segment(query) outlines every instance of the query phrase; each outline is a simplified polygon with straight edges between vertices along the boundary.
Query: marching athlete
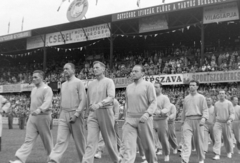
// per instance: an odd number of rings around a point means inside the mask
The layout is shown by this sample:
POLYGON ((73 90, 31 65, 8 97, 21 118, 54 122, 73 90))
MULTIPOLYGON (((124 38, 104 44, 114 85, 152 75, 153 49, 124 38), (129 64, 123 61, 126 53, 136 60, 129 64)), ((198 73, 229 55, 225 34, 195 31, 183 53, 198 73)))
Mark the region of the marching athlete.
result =
POLYGON ((168 121, 170 110, 171 105, 168 96, 162 94, 162 84, 159 82, 155 82, 154 86, 155 86, 156 93, 157 99, 157 108, 154 114, 154 123, 157 127, 158 134, 159 140, 162 146, 164 156, 165 156, 164 160, 169 162, 170 148, 168 137, 168 121))
POLYGON ((127 110, 125 123, 123 126, 123 138, 122 136, 123 144, 123 154, 122 163, 135 163, 136 154, 137 138, 139 137, 148 163, 156 163, 157 161, 153 140, 153 120, 152 116, 156 109, 157 105, 156 96, 155 92, 154 87, 150 82, 143 80, 144 70, 141 65, 135 65, 132 70, 132 78, 134 82, 126 87, 126 110, 127 110))
POLYGON ((88 133, 87 138, 87 145, 85 153, 83 159, 82 163, 93 163, 96 152, 98 145, 99 139, 99 135, 100 131, 107 148, 111 158, 114 163, 118 163, 119 159, 118 155, 117 142, 117 137, 114 128, 114 122, 113 103, 115 96, 115 86, 113 80, 104 76, 105 64, 96 60, 93 64, 94 68, 94 72, 96 79, 92 81, 89 85, 87 94, 88 98, 88 106, 87 111, 85 116, 88 116, 87 123, 87 129, 88 133))
POLYGON ((218 100, 215 104, 214 110, 215 114, 215 123, 213 128, 214 132, 214 138, 215 142, 213 147, 213 151, 215 154, 216 155, 212 158, 215 160, 216 160, 220 159, 221 145, 221 140, 223 137, 223 142, 227 152, 227 157, 230 158, 232 157, 233 148, 233 144, 231 130, 231 124, 234 119, 234 111, 232 103, 229 100, 225 99, 225 97, 226 95, 224 90, 220 90, 222 91, 219 91, 219 102, 218 100))
POLYGON ((209 114, 209 118, 206 122, 204 126, 204 149, 205 153, 208 152, 209 134, 211 139, 213 146, 215 142, 214 140, 213 127, 215 122, 214 121, 215 114, 214 111, 214 106, 212 104, 212 99, 209 97, 206 98, 209 114))
POLYGON ((191 80, 189 85, 190 89, 190 93, 189 95, 185 97, 183 105, 182 119, 183 131, 183 146, 181 154, 182 159, 182 163, 188 163, 191 152, 192 143, 192 139, 194 139, 195 148, 197 152, 199 163, 204 163, 205 156, 204 151, 204 125, 206 120, 208 120, 209 115, 206 101, 205 97, 197 92, 198 86, 199 86, 199 82, 194 80, 191 80))
POLYGON ((6 112, 8 112, 8 108, 9 109, 11 105, 9 101, 5 98, 3 97, 5 96, 0 95, 0 152, 1 150, 1 146, 2 138, 1 140, 2 136, 2 117, 3 111, 6 112))
POLYGON ((39 134, 41 138, 48 155, 51 153, 53 145, 53 141, 52 134, 50 130, 51 116, 51 110, 53 94, 52 89, 47 85, 43 82, 44 78, 44 72, 40 70, 37 70, 33 72, 33 82, 35 86, 32 91, 31 94, 31 102, 30 109, 31 115, 30 113, 26 128, 26 134, 24 144, 17 151, 15 155, 17 159, 18 160, 12 161, 9 162, 12 163, 25 163, 32 150, 33 146, 37 139, 37 138, 39 134))
POLYGON ((240 153, 240 106, 238 104, 238 98, 235 96, 233 96, 232 99, 233 106, 235 115, 235 118, 232 124, 232 127, 233 133, 235 137, 236 142, 236 146, 238 150, 239 155, 240 153))
POLYGON ((66 150, 68 146, 70 136, 71 134, 73 138, 76 146, 78 156, 81 163, 85 150, 85 146, 86 142, 84 132, 83 116, 82 114, 86 107, 87 100, 85 88, 82 81, 75 77, 75 65, 71 63, 67 63, 64 67, 64 74, 67 80, 62 84, 61 93, 61 111, 59 119, 58 132, 57 137, 57 141, 55 146, 49 157, 49 163, 60 163, 62 156, 66 150))
POLYGON ((173 154, 177 154, 178 145, 177 142, 175 127, 176 110, 176 108, 174 104, 172 102, 170 105, 170 111, 168 123, 168 137, 169 143, 173 149, 173 154))

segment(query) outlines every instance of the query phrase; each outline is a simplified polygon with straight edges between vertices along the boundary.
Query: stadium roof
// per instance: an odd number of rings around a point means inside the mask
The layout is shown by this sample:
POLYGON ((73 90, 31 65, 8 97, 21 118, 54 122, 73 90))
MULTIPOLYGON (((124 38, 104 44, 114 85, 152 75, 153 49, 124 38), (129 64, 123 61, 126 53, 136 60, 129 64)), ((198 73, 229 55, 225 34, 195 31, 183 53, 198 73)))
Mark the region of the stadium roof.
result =
MULTIPOLYGON (((178 2, 169 4, 165 4, 137 10, 129 11, 122 13, 118 13, 84 20, 57 25, 42 28, 34 29, 29 32, 31 36, 34 36, 51 33, 80 28, 101 24, 108 23, 112 22, 112 34, 138 34, 138 18, 146 16, 150 16, 155 14, 159 14, 168 13, 169 23, 170 28, 172 29, 185 26, 198 22, 202 17, 202 7, 209 5, 213 5, 219 3, 223 3, 227 2, 236 1, 236 0, 209 0, 205 1, 199 0, 187 0, 184 2, 178 2), (125 13, 134 13, 136 14, 134 18, 127 18, 125 13), (147 14, 151 10, 155 10, 154 14, 147 14), (156 13, 157 10, 160 11, 160 7, 162 12, 156 13), (116 19, 121 18, 121 21, 116 19), (165 10, 162 9, 165 8, 165 10)), ((8 37, 16 34, 12 34, 10 35, 0 36, 0 54, 7 54, 11 53, 13 54, 19 52, 26 51, 26 43, 29 36, 16 38, 5 41, 1 40, 2 37, 8 37)), ((237 1, 239 7, 240 2, 237 1)), ((27 30, 23 32, 28 32, 27 30)))

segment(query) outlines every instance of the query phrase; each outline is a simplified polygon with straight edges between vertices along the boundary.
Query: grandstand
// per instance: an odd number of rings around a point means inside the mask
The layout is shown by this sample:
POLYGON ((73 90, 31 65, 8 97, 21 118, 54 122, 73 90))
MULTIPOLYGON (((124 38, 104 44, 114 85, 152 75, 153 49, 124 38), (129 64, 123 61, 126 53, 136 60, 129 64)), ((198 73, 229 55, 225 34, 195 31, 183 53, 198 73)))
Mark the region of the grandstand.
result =
POLYGON ((124 88, 131 82, 129 78, 132 66, 136 64, 142 64, 146 70, 145 79, 151 81, 160 80, 165 86, 165 92, 177 105, 179 114, 181 110, 181 101, 187 93, 187 88, 185 84, 191 79, 196 78, 202 83, 200 89, 203 94, 211 96, 215 99, 218 90, 222 88, 226 89, 229 96, 234 95, 238 95, 239 90, 240 68, 240 21, 232 16, 227 18, 219 17, 219 20, 211 20, 204 16, 209 15, 208 10, 216 8, 220 6, 230 6, 235 4, 236 8, 229 12, 239 14, 239 1, 232 0, 216 1, 212 1, 208 3, 200 3, 200 1, 187 0, 186 2, 178 2, 170 4, 165 4, 148 8, 113 14, 64 24, 41 28, 0 37, 0 93, 6 95, 13 104, 14 110, 19 111, 19 106, 24 106, 25 110, 28 110, 29 93, 33 86, 31 83, 31 73, 36 69, 43 69, 46 74, 45 80, 53 89, 55 93, 54 104, 54 116, 56 119, 59 109, 59 90, 64 79, 62 72, 63 64, 70 61, 76 65, 76 76, 84 81, 85 86, 94 78, 92 64, 95 60, 100 60, 107 65, 106 76, 113 78, 117 89, 117 97, 121 104, 124 105, 124 88))

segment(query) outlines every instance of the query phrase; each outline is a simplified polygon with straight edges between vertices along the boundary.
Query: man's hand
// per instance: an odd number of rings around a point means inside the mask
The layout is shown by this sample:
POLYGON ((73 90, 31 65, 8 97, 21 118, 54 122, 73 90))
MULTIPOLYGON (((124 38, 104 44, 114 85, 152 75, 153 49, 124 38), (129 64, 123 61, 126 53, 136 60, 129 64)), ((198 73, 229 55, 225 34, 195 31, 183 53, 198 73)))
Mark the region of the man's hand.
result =
POLYGON ((227 125, 230 125, 232 122, 232 120, 228 120, 227 123, 227 125))
POLYGON ((77 118, 74 114, 72 117, 70 117, 69 123, 73 123, 71 124, 75 123, 75 122, 77 118))
POLYGON ((90 105, 89 109, 91 110, 89 111, 94 111, 98 109, 99 109, 99 105, 97 104, 92 104, 94 105, 90 105))
POLYGON ((205 124, 205 118, 202 118, 199 125, 202 126, 205 124))
POLYGON ((149 118, 149 114, 148 113, 144 113, 140 119, 141 124, 142 123, 145 123, 148 119, 149 118))
POLYGON ((155 111, 156 116, 157 115, 161 115, 162 114, 161 109, 160 111, 159 109, 155 111))
POLYGON ((41 113, 41 110, 40 109, 36 109, 32 114, 34 116, 36 116, 41 113))

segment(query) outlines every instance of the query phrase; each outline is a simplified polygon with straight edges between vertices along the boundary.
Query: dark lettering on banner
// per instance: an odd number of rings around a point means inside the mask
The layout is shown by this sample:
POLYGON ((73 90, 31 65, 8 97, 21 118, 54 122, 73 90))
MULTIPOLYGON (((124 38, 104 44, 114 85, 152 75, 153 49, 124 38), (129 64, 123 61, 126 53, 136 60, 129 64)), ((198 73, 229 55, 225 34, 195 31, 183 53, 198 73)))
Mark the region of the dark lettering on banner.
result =
MULTIPOLYGON (((142 9, 129 11, 115 14, 112 15, 112 21, 119 21, 123 20, 136 18, 148 16, 157 14, 170 12, 174 11, 190 9, 192 8, 205 6, 215 4, 220 4, 226 2, 231 2, 236 0, 186 0, 184 1, 167 4, 160 5, 152 7, 144 8, 142 9)), ((227 14, 223 15, 217 15, 214 17, 226 17, 233 16, 230 14, 227 14)))
POLYGON ((156 76, 146 76, 145 75, 144 80, 151 82, 158 82, 170 84, 175 84, 173 83, 178 84, 183 84, 183 78, 182 80, 181 75, 164 75, 160 76, 154 75, 156 76))
POLYGON ((116 88, 125 88, 126 87, 132 82, 131 79, 127 78, 117 78, 113 79, 113 80, 115 84, 116 88))
MULTIPOLYGON (((240 71, 230 71, 228 72, 217 72, 201 73, 196 73, 191 75, 191 79, 196 80, 202 83, 211 83, 218 82, 216 83, 223 82, 236 82, 240 80, 240 71)), ((172 79, 174 79, 173 77, 172 79)))

